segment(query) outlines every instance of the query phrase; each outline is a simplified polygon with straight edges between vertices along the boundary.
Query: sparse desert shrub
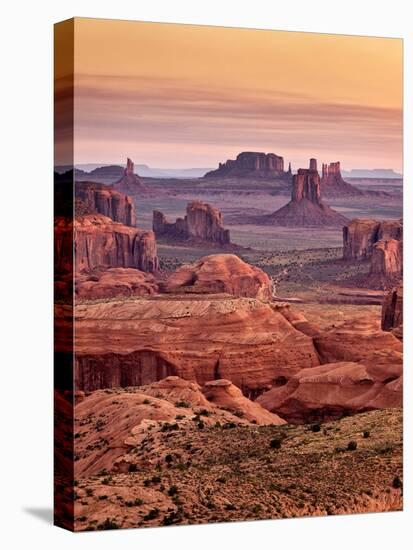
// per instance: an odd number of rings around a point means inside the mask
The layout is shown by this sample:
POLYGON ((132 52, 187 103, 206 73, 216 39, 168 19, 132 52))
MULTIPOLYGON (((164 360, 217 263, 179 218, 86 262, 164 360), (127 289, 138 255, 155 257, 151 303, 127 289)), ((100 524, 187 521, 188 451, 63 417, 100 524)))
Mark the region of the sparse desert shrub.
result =
POLYGON ((357 449, 357 442, 355 441, 350 441, 347 446, 347 450, 352 451, 353 451, 357 449))
POLYGON ((145 398, 143 401, 143 404, 147 405, 151 404, 151 401, 149 399, 145 398))
POLYGON ((159 518, 159 509, 157 508, 153 508, 145 515, 143 519, 145 520, 149 520, 156 519, 158 516, 159 518))
POLYGON ((399 476, 396 476, 393 480, 392 485, 394 489, 400 489, 404 486, 403 485, 402 481, 399 476))
POLYGON ((311 431, 315 433, 320 432, 321 428, 320 424, 318 423, 316 423, 311 425, 311 431))
POLYGON ((128 468, 128 472, 130 473, 137 472, 137 468, 138 469, 136 464, 132 463, 130 464, 129 464, 128 468))
POLYGON ((270 448, 275 449, 277 449, 281 448, 282 440, 282 438, 278 437, 274 438, 270 441, 270 448))
POLYGON ((167 454, 165 457, 165 462, 170 463, 173 461, 173 456, 171 454, 167 454))
POLYGON ((97 529, 99 530, 118 529, 121 527, 116 523, 116 521, 110 518, 106 518, 105 521, 100 524, 97 525, 97 529))
POLYGON ((181 520, 181 515, 177 512, 173 511, 166 515, 165 515, 162 521, 162 524, 166 526, 168 525, 172 525, 180 522, 181 520))
POLYGON ((169 489, 168 491, 168 495, 172 497, 178 493, 178 489, 176 485, 172 485, 169 489))
POLYGON ((184 408, 189 408, 190 406, 191 405, 187 402, 183 400, 181 400, 175 403, 176 408, 177 407, 184 408))
POLYGON ((370 436, 370 431, 364 431, 363 433, 363 437, 365 438, 369 438, 370 436))
POLYGON ((198 427, 198 429, 203 429, 205 427, 205 423, 203 421, 199 421, 197 425, 198 427))

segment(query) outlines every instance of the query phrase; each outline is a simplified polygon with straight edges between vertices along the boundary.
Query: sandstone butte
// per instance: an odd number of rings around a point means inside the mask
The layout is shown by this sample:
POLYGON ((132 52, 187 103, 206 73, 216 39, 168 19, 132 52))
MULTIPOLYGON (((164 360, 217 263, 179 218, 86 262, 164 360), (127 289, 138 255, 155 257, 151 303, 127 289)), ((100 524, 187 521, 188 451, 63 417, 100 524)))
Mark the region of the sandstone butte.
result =
MULTIPOLYGON (((277 378, 289 378, 303 368, 319 365, 319 358, 312 338, 297 329, 284 316, 281 309, 256 299, 221 296, 157 296, 138 300, 102 302, 84 305, 78 304, 75 309, 76 336, 75 347, 75 375, 78 389, 87 391, 120 386, 138 386, 154 382, 171 375, 179 376, 203 385, 212 380, 225 378, 240 388, 246 397, 254 397, 272 386, 277 378)), ((58 326, 56 330, 57 347, 60 352, 68 352, 63 331, 61 341, 58 326)))
POLYGON ((261 221, 257 220, 257 223, 263 223, 283 226, 306 227, 329 226, 342 226, 348 222, 346 218, 322 202, 321 197, 320 177, 317 170, 317 163, 316 159, 310 159, 310 167, 307 169, 299 169, 297 173, 293 177, 291 201, 281 208, 272 214, 261 217, 261 221))
POLYGON ((355 196, 361 196, 371 193, 366 193, 360 190, 343 179, 341 173, 340 162, 331 162, 330 164, 324 163, 322 165, 321 190, 323 197, 355 196))
POLYGON ((89 210, 90 213, 96 213, 101 214, 125 225, 130 226, 136 226, 136 216, 134 204, 131 197, 115 190, 107 185, 93 182, 82 182, 75 182, 75 196, 83 202, 89 210))
POLYGON ((251 152, 243 152, 238 154, 235 160, 228 160, 224 163, 219 163, 218 169, 209 172, 205 174, 204 178, 225 177, 229 177, 272 178, 278 178, 282 177, 291 179, 291 165, 286 173, 284 170, 284 158, 273 153, 251 152))
POLYGON ((372 219, 357 219, 352 220, 343 227, 343 258, 346 260, 360 260, 370 258, 373 253, 373 247, 378 241, 395 239, 399 241, 403 239, 403 225, 401 220, 389 220, 379 221, 372 219))
POLYGON ((112 184, 113 189, 117 191, 131 195, 147 192, 147 188, 139 177, 134 171, 134 165, 133 161, 129 158, 127 158, 127 163, 122 176, 119 180, 112 184))
POLYGON ((186 214, 184 218, 177 218, 175 222, 168 222, 164 214, 158 210, 153 211, 153 230, 156 236, 167 236, 175 239, 192 240, 216 243, 220 245, 226 245, 230 244, 230 234, 229 230, 224 228, 222 213, 215 207, 197 200, 188 203, 186 210, 186 214))
POLYGON ((382 322, 381 326, 384 331, 392 331, 398 338, 402 339, 403 335, 403 285, 401 285, 396 288, 391 289, 387 294, 383 302, 382 311, 382 322))
POLYGON ((134 227, 126 226, 100 214, 91 214, 75 218, 74 223, 69 219, 63 217, 55 219, 55 263, 57 272, 64 272, 71 268, 70 264, 73 244, 73 238, 75 245, 75 264, 74 268, 76 272, 89 271, 99 268, 111 268, 115 267, 134 268, 147 272, 155 272, 158 268, 158 263, 155 237, 153 231, 144 231, 134 227))
POLYGON ((163 290, 168 293, 188 293, 197 294, 226 293, 236 296, 257 298, 263 300, 272 298, 272 289, 271 282, 267 274, 260 269, 243 261, 237 256, 233 254, 217 254, 206 256, 191 264, 183 265, 170 275, 163 286, 163 290))

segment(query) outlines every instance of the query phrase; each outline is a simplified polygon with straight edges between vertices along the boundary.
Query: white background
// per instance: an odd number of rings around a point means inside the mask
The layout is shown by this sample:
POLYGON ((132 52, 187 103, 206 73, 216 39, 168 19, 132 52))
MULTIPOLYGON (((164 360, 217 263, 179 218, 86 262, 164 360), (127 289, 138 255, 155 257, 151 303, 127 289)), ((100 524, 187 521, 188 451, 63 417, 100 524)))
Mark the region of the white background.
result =
MULTIPOLYGON (((407 535, 412 533, 412 468, 410 448, 412 427, 411 350, 411 321, 406 322, 405 401, 406 405, 405 442, 405 512, 399 513, 254 522, 246 523, 73 534, 51 526, 52 486, 52 145, 52 27, 54 22, 75 16, 103 17, 293 30, 403 37, 405 42, 405 222, 409 244, 405 248, 405 280, 410 281, 412 257, 410 215, 413 207, 412 178, 412 19, 409 7, 412 1, 350 0, 321 0, 181 1, 65 0, 29 1, 9 0, 0 7, 1 40, 0 125, 2 136, 0 174, 0 278, 1 391, 0 470, 0 542, 5 550, 28 547, 47 549, 85 548, 98 545, 101 550, 121 544, 123 548, 214 548, 253 548, 259 546, 273 548, 361 549, 407 548, 407 535)), ((410 314, 412 306, 411 290, 405 285, 405 312, 410 314)))

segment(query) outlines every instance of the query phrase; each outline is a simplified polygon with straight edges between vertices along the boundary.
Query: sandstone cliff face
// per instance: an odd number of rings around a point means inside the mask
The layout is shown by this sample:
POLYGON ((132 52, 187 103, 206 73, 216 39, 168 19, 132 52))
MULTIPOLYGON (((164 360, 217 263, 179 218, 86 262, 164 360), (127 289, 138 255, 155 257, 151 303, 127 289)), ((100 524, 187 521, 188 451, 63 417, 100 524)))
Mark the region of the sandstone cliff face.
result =
POLYGON ((382 278, 385 280, 397 280, 401 278, 403 266, 403 241, 399 241, 394 239, 388 240, 381 240, 374 244, 371 260, 370 275, 371 277, 382 278))
POLYGON ((236 296, 257 298, 263 300, 271 299, 272 295, 271 282, 267 274, 260 269, 244 262, 238 256, 231 254, 217 254, 204 257, 192 264, 188 264, 183 266, 169 276, 164 286, 164 291, 171 293, 185 293, 200 294, 227 293, 236 296))
POLYGON ((113 188, 118 191, 131 195, 139 193, 146 192, 147 188, 143 183, 139 176, 134 173, 134 164, 131 159, 127 158, 127 164, 123 176, 117 181, 113 184, 113 188))
POLYGON ((343 228, 343 259, 348 260, 360 260, 370 258, 373 252, 374 245, 380 240, 386 239, 387 240, 391 239, 402 240, 403 236, 403 229, 402 222, 398 220, 386 220, 381 222, 373 219, 354 219, 343 228))
POLYGON ((134 296, 146 296, 155 294, 158 290, 158 286, 152 274, 143 272, 136 269, 128 268, 111 268, 104 271, 96 270, 86 273, 76 275, 75 280, 75 292, 76 298, 83 300, 92 300, 110 298, 121 296, 127 297, 134 296))
POLYGON ((223 217, 220 211, 208 204, 198 201, 191 201, 187 206, 185 218, 179 218, 173 223, 168 222, 162 212, 156 211, 153 212, 153 230, 157 236, 162 235, 178 239, 201 241, 215 243, 222 245, 230 244, 230 232, 223 227, 223 217))
POLYGON ((155 272, 158 268, 158 263, 155 236, 152 231, 144 231, 123 225, 104 216, 91 214, 76 219, 74 224, 69 220, 62 218, 56 220, 55 227, 55 260, 57 267, 64 272, 66 264, 71 269, 71 263, 72 247, 74 242, 74 270, 77 272, 97 269, 118 267, 135 268, 147 272, 155 272))
POLYGON ((218 169, 209 172, 203 177, 218 177, 222 176, 247 177, 270 178, 286 176, 290 176, 291 172, 284 172, 284 158, 272 153, 250 152, 243 152, 238 154, 235 160, 228 160, 224 163, 219 163, 218 169))
POLYGON ((384 300, 382 308, 382 329, 386 331, 392 331, 398 337, 402 339, 403 331, 403 287, 401 284, 400 286, 389 291, 384 300))
POLYGON ((343 226, 348 220, 343 216, 323 203, 321 199, 320 182, 320 177, 317 171, 317 163, 316 159, 310 159, 310 169, 299 169, 296 175, 293 176, 292 192, 291 201, 273 214, 263 217, 263 223, 285 226, 300 226, 304 227, 319 226, 343 226))
MULTIPOLYGON (((118 192, 106 185, 92 182, 77 182, 75 185, 75 196, 85 203, 91 212, 94 212, 108 217, 115 221, 122 223, 129 226, 136 226, 136 217, 134 205, 131 197, 118 192)), ((77 215, 83 212, 76 212, 77 215)))
POLYGON ((296 329, 280 313, 264 302, 249 298, 202 296, 185 297, 169 296, 160 296, 146 299, 88 304, 87 308, 80 304, 76 308, 75 348, 76 354, 75 376, 77 389, 88 390, 120 386, 137 386, 154 382, 171 375, 179 376, 203 385, 208 381, 225 378, 240 388, 246 397, 252 398, 273 385, 273 381, 279 377, 289 378, 303 368, 320 364, 312 339, 296 329))

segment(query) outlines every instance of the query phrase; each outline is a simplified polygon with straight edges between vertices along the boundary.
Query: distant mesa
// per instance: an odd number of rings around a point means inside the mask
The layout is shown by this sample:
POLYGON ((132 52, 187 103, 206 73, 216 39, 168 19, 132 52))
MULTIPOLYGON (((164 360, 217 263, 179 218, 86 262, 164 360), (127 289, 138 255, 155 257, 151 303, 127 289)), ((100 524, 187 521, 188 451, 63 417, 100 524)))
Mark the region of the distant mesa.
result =
POLYGON ((322 202, 321 197, 321 187, 320 178, 317 168, 317 163, 316 159, 310 159, 310 164, 308 169, 298 169, 298 172, 293 177, 291 201, 280 209, 272 214, 261 217, 261 223, 284 226, 295 227, 341 226, 342 226, 349 220, 322 202))
POLYGON ((378 169, 353 169, 349 171, 343 173, 344 177, 356 178, 369 179, 403 179, 403 174, 395 172, 393 169, 376 168, 378 169))
POLYGON ((134 164, 132 160, 128 157, 126 167, 124 170, 123 174, 119 180, 112 184, 112 187, 116 190, 131 195, 147 191, 147 188, 137 174, 134 173, 134 164))
POLYGON ((284 158, 273 153, 253 152, 242 152, 236 156, 236 160, 228 160, 224 163, 219 163, 219 168, 206 173, 204 177, 208 178, 219 177, 229 177, 272 178, 291 177, 291 165, 286 173, 284 170, 284 158))
POLYGON ((164 214, 158 210, 153 211, 153 230, 156 236, 165 236, 179 240, 188 240, 214 243, 221 246, 230 245, 230 234, 229 230, 224 228, 222 214, 219 210, 208 204, 196 200, 188 203, 186 210, 186 214, 184 218, 177 218, 175 222, 168 222, 164 214))
POLYGON ((86 211, 78 212, 79 207, 83 203, 87 209, 87 213, 98 213, 113 219, 114 221, 122 223, 128 226, 136 226, 136 216, 134 204, 131 197, 119 192, 104 184, 93 182, 75 182, 75 197, 81 201, 76 203, 76 214, 86 213, 86 211))

